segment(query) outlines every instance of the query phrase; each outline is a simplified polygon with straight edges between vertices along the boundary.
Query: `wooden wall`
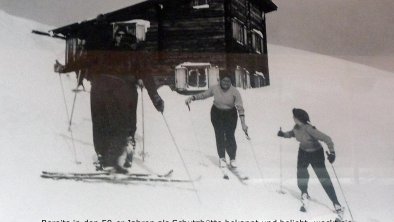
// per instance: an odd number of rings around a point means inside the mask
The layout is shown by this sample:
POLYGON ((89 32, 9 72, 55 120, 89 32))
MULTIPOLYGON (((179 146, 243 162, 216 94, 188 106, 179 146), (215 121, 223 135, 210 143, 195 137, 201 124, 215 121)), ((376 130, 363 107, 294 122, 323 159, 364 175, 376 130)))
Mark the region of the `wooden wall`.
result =
POLYGON ((226 66, 225 55, 226 47, 225 43, 224 8, 223 0, 210 0, 209 8, 197 9, 193 9, 191 1, 182 1, 182 4, 174 4, 177 2, 170 1, 161 8, 156 8, 155 12, 156 16, 150 16, 157 18, 151 21, 151 26, 148 31, 145 45, 145 49, 152 51, 159 51, 158 62, 160 65, 160 70, 165 73, 171 75, 174 73, 175 66, 184 62, 208 62, 224 70, 226 66))
POLYGON ((224 13, 223 0, 210 0, 209 8, 199 9, 194 9, 191 3, 186 2, 183 4, 170 4, 166 7, 164 5, 162 19, 163 35, 161 40, 163 45, 163 51, 174 52, 223 52, 225 49, 225 44, 224 39, 225 35, 224 18, 224 13))
POLYGON ((256 71, 262 72, 266 75, 267 83, 269 83, 269 75, 266 37, 265 20, 263 11, 255 1, 249 0, 226 0, 228 13, 226 13, 226 35, 227 53, 228 51, 227 62, 228 66, 225 68, 228 70, 235 70, 237 64, 252 73, 256 71), (243 45, 239 43, 234 39, 232 37, 232 31, 231 24, 234 17, 246 26, 247 34, 247 43, 243 45), (259 30, 263 35, 264 42, 262 55, 255 52, 252 46, 252 30, 254 29, 259 30))
MULTIPOLYGON (((230 28, 233 17, 237 19, 245 25, 248 32, 247 33, 248 44, 245 46, 241 45, 234 40, 227 43, 230 51, 239 52, 253 52, 251 45, 252 45, 251 38, 252 40, 251 31, 254 29, 258 30, 264 34, 265 32, 265 23, 264 18, 262 12, 263 12, 259 5, 249 0, 229 0, 229 6, 228 8, 229 12, 226 18, 226 22, 230 24, 230 28)), ((232 35, 232 29, 228 29, 226 34, 230 36, 232 35)))
POLYGON ((155 54, 151 62, 155 65, 155 75, 166 75, 170 76, 174 75, 175 66, 184 62, 207 62, 219 66, 220 72, 233 73, 237 65, 241 66, 248 69, 252 74, 255 70, 262 72, 268 76, 268 60, 267 56, 266 45, 262 54, 255 53, 252 47, 252 42, 251 29, 261 30, 265 38, 265 23, 262 10, 256 1, 248 0, 209 0, 209 8, 197 9, 193 9, 191 0, 182 0, 178 1, 168 1, 163 3, 163 5, 155 5, 129 17, 134 19, 138 17, 150 21, 150 27, 147 32, 146 39, 142 48, 155 54), (243 22, 247 28, 247 45, 241 45, 232 38, 232 33, 231 22, 234 17, 243 22))

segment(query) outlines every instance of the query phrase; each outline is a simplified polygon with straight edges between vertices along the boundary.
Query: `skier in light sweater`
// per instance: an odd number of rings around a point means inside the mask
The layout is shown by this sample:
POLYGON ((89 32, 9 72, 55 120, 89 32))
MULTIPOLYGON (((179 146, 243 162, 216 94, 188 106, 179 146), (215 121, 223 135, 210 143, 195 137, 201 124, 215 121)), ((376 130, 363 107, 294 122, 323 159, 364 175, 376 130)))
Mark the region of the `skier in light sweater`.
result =
POLYGON ((202 100, 213 96, 214 98, 213 105, 211 109, 211 121, 214 128, 216 140, 217 150, 219 158, 219 166, 223 167, 227 166, 225 155, 226 151, 230 160, 229 166, 233 168, 237 167, 236 162, 235 163, 237 146, 234 134, 237 125, 238 117, 239 116, 241 121, 242 129, 247 132, 248 127, 245 123, 244 109, 241 96, 238 90, 232 85, 230 75, 224 75, 220 80, 220 84, 211 87, 204 92, 187 98, 185 102, 188 104, 195 100, 202 100))

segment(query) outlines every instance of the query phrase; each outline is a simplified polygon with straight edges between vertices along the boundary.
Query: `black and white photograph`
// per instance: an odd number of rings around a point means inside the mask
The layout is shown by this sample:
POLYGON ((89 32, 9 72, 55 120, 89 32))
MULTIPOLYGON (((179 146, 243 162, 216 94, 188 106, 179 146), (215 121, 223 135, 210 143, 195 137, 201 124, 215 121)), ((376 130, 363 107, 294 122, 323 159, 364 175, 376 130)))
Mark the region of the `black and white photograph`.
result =
POLYGON ((394 66, 394 2, 386 0, 86 0, 0 0, 0 148, 1 175, 0 220, 7 222, 31 221, 42 222, 335 222, 384 222, 393 220, 394 186, 394 66))

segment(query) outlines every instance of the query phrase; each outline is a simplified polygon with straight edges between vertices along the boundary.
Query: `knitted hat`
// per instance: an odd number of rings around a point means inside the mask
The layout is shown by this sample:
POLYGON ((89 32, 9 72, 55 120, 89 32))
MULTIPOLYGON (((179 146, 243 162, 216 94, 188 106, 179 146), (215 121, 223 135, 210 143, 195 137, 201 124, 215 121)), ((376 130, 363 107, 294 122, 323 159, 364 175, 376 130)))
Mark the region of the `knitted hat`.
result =
POLYGON ((305 124, 308 124, 306 123, 310 122, 309 116, 307 112, 305 110, 301 109, 294 108, 292 111, 293 112, 293 116, 299 120, 301 122, 305 124))

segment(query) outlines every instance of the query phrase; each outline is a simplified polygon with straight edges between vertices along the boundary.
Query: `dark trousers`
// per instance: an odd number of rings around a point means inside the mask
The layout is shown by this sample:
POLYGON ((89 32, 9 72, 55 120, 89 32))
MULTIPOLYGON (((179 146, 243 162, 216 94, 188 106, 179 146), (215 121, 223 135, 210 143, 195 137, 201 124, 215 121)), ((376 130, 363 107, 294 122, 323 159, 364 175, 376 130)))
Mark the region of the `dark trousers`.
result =
POLYGON ((297 169, 297 178, 298 186, 302 193, 307 193, 309 177, 309 174, 307 169, 310 164, 315 172, 320 182, 331 201, 335 204, 339 204, 337 198, 334 188, 329 175, 326 168, 325 163, 324 153, 323 148, 313 152, 306 152, 300 149, 299 150, 298 154, 297 169))
POLYGON ((118 159, 128 145, 127 138, 131 132, 134 134, 136 127, 136 111, 138 94, 134 85, 131 85, 122 80, 105 76, 97 76, 92 80, 91 97, 91 110, 93 130, 93 140, 96 153, 103 156, 104 165, 111 166, 116 165, 118 159))
POLYGON ((211 121, 213 125, 215 133, 217 149, 218 154, 219 158, 225 158, 225 151, 228 155, 231 160, 235 160, 237 147, 236 141, 234 136, 238 118, 237 114, 237 110, 234 108, 230 110, 221 110, 212 105, 211 114, 211 121))

